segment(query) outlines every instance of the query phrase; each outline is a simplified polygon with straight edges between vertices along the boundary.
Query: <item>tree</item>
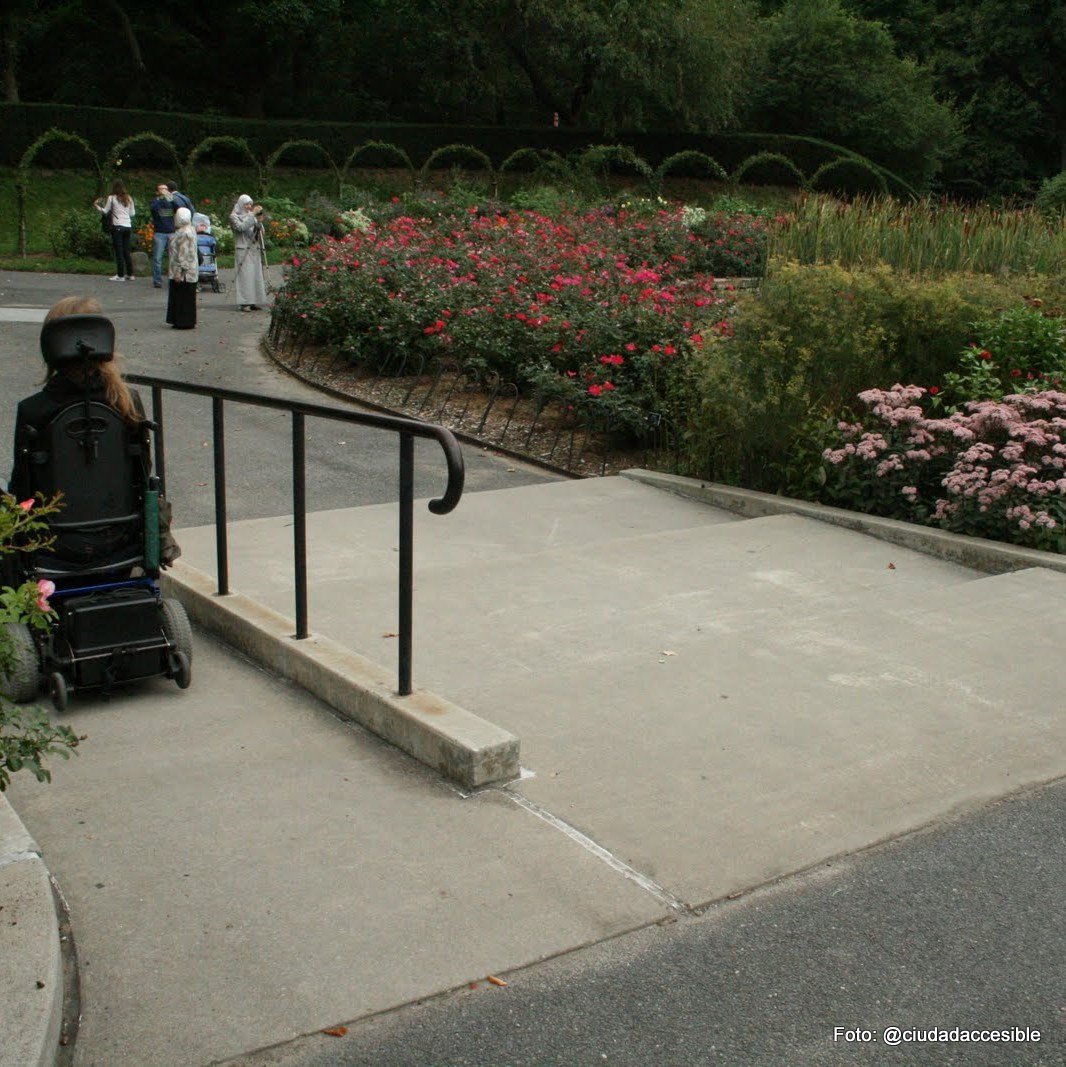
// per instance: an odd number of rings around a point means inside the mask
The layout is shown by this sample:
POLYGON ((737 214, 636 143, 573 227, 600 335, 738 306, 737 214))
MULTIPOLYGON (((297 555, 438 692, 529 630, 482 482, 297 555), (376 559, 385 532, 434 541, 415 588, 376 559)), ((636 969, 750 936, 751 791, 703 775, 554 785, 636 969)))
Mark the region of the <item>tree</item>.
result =
POLYGON ((1035 180, 1066 167, 1066 4, 1063 0, 905 0, 855 0, 860 12, 884 20, 904 52, 929 64, 939 90, 956 105, 964 132, 953 158, 945 165, 946 180, 1003 192, 1027 191, 1035 180))
POLYGON ((897 56, 892 37, 882 24, 865 20, 848 11, 839 0, 791 0, 766 21, 764 66, 755 82, 748 119, 757 128, 809 135, 846 145, 925 188, 957 137, 957 122, 950 107, 936 98, 931 73, 912 59, 897 56))
POLYGON ((467 79, 493 98, 496 116, 507 110, 520 113, 521 120, 547 124, 557 114, 561 125, 612 129, 667 124, 684 128, 720 128, 732 118, 754 42, 752 27, 754 9, 745 0, 525 0, 407 0, 403 5, 405 21, 427 27, 427 49, 441 47, 455 62, 444 83, 467 79))

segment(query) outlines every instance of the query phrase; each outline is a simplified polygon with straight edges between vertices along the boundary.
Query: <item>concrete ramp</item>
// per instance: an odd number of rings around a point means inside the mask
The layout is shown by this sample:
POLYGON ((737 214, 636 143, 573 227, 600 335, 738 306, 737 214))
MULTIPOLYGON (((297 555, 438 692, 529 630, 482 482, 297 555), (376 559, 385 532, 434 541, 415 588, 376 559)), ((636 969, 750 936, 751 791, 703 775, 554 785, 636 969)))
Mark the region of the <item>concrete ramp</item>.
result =
MULTIPOLYGON (((522 796, 572 825, 692 907, 924 824, 946 812, 1066 772, 1066 745, 1053 644, 1066 619, 1063 577, 1047 572, 992 577, 854 532, 790 514, 746 520, 623 478, 475 493, 444 521, 420 509, 416 521, 415 682, 518 736, 529 777, 514 787, 522 796)), ((311 628, 378 662, 391 663, 394 651, 396 516, 391 506, 317 513, 310 522, 311 628)), ((276 562, 286 557, 287 518, 235 525, 230 539, 233 588, 291 616, 292 576, 276 562)), ((182 531, 187 560, 210 571, 213 529, 182 531)))

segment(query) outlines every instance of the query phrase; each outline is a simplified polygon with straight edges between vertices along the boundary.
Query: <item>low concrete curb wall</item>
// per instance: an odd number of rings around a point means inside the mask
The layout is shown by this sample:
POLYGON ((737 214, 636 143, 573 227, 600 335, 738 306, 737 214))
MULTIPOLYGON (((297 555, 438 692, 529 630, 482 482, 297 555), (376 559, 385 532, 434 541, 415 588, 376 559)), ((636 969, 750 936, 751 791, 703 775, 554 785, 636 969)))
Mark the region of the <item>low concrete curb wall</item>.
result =
POLYGON ((464 787, 471 788, 519 777, 519 741, 514 735, 427 691, 417 690, 407 697, 398 696, 385 669, 325 637, 313 635, 297 642, 294 622, 238 593, 218 597, 213 578, 179 561, 162 578, 163 593, 182 602, 192 620, 270 670, 296 683, 338 711, 464 787))
POLYGON ((50 877, 37 846, 4 796, 0 793, 0 1067, 44 1067, 55 1062, 61 1033, 64 991, 59 926, 50 877))
POLYGON ((1066 572, 1066 556, 943 531, 897 520, 882 518, 795 499, 652 471, 634 469, 621 472, 626 477, 724 509, 745 518, 754 518, 777 514, 795 514, 840 526, 987 573, 1001 573, 1032 567, 1040 567, 1066 572))

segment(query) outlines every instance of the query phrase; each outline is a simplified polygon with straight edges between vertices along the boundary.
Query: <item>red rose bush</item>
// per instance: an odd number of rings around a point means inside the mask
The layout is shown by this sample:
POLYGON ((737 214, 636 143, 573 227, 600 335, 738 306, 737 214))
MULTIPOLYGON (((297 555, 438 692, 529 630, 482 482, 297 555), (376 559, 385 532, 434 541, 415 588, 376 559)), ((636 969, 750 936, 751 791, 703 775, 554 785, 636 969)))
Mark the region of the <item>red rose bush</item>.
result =
POLYGON ((616 425, 638 433, 648 415, 667 413, 684 405, 685 360, 701 347, 708 332, 726 330, 723 296, 717 294, 709 266, 722 250, 685 223, 680 208, 639 215, 621 211, 564 212, 554 219, 531 211, 483 214, 475 208, 463 215, 378 220, 365 231, 323 240, 292 260, 275 308, 275 335, 284 342, 332 346, 360 366, 379 374, 415 374, 445 360, 487 380, 496 375, 526 391, 611 415, 616 425))

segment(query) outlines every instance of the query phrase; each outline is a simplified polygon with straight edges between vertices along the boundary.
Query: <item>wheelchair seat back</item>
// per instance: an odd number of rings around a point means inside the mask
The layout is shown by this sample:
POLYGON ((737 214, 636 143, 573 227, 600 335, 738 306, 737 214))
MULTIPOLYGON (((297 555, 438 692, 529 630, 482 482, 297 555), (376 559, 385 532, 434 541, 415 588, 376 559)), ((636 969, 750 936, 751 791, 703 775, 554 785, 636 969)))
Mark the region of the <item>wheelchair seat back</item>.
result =
POLYGON ((36 437, 31 446, 34 489, 47 497, 62 492, 62 510, 49 524, 56 541, 51 548, 35 555, 37 572, 49 577, 95 573, 132 567, 142 562, 144 529, 143 504, 147 482, 144 432, 130 425, 107 404, 97 401, 75 401, 58 413, 36 437))

